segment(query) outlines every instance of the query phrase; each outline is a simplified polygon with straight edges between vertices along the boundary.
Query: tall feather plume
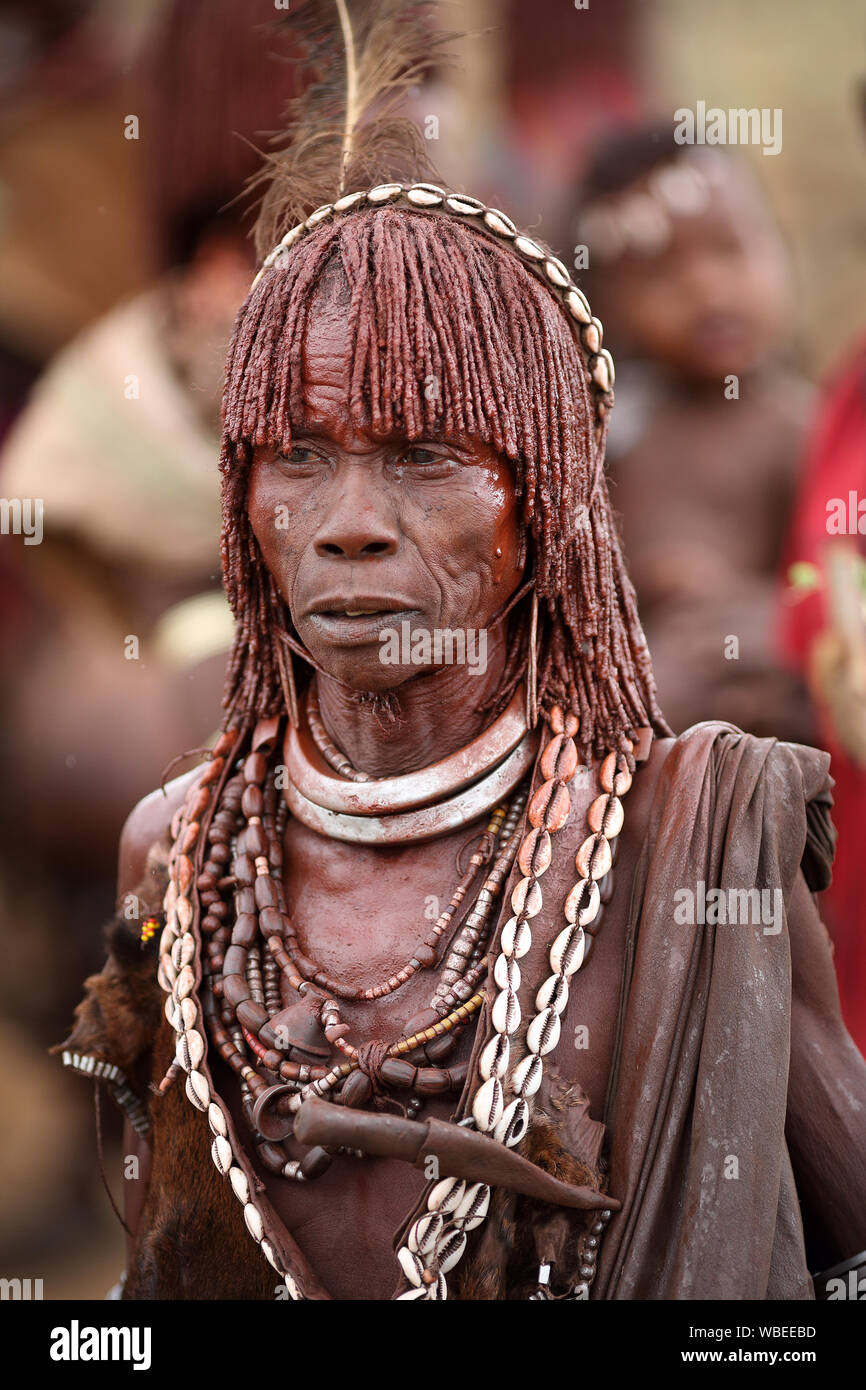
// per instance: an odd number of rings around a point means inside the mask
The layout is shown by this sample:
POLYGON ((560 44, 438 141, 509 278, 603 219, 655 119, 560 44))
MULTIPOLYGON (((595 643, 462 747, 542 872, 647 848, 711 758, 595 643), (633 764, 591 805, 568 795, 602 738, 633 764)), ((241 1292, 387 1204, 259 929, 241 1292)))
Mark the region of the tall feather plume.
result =
POLYGON ((315 208, 346 193, 387 180, 438 177, 417 124, 396 112, 410 87, 419 83, 430 69, 453 61, 448 45, 456 35, 436 29, 430 0, 306 0, 286 22, 310 80, 303 93, 287 104, 287 133, 273 137, 276 148, 265 156, 265 165, 249 186, 262 193, 255 231, 256 250, 261 259, 289 228, 305 218, 315 208))

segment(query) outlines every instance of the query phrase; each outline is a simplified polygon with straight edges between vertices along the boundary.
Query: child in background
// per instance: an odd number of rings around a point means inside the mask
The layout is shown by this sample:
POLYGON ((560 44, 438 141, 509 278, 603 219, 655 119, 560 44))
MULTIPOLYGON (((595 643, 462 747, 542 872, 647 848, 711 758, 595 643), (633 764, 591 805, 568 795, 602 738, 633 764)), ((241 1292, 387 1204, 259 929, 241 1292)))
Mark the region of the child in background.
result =
POLYGON ((726 719, 757 735, 811 743, 812 723, 805 688, 776 658, 773 629, 776 577, 794 497, 802 441, 810 410, 810 391, 779 358, 791 297, 785 251, 762 198, 745 168, 715 148, 677 146, 668 123, 618 134, 596 151, 581 191, 576 242, 588 249, 588 291, 616 351, 617 381, 608 452, 613 496, 656 670, 660 700, 677 733, 701 719, 726 719))

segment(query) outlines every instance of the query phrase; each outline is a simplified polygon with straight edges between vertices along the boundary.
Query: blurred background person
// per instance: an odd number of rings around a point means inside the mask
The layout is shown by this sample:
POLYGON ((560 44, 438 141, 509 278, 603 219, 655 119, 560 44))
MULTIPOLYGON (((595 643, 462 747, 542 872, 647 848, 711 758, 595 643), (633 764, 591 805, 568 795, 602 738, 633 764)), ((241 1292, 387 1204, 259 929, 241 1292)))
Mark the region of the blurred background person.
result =
MULTIPOLYGON (((782 578, 780 648, 793 667, 808 680, 815 703, 821 745, 831 751, 834 786, 834 819, 839 835, 831 885, 825 895, 827 919, 833 938, 844 1015, 854 1040, 866 1053, 866 891, 863 866, 866 847, 866 338, 860 336, 824 382, 820 407, 806 454, 796 508, 787 542, 782 578)), ((866 126, 866 80, 857 85, 861 124, 866 126)))
MULTIPOLYGON (((237 4, 235 0, 184 0, 149 8, 149 24, 118 32, 105 6, 77 6, 74 17, 51 26, 16 15, 22 57, 29 56, 29 85, 15 97, 35 103, 49 72, 57 74, 60 92, 92 107, 92 119, 77 130, 81 147, 105 130, 127 166, 109 210, 119 236, 136 227, 117 255, 139 259, 135 278, 113 277, 120 300, 72 336, 22 402, 9 391, 0 490, 5 498, 41 499, 44 535, 39 546, 5 542, 1 681, 3 798, 0 810, 0 947, 4 956, 2 996, 18 1080, 55 1073, 42 1062, 43 1039, 65 1025, 82 977, 102 959, 100 925, 114 909, 116 838, 130 804, 155 782, 178 747, 197 748, 209 737, 233 626, 220 582, 218 472, 220 396, 225 345, 256 266, 247 231, 244 183, 260 162, 256 149, 278 125, 294 79, 271 3, 237 4), (126 71, 119 82, 110 64, 122 55, 126 71)), ((73 1160, 47 1184, 33 1160, 21 1181, 43 1210, 19 1199, 0 1212, 0 1237, 31 1241, 30 1222, 45 1222, 45 1192, 64 1214, 75 1207, 63 1185, 83 1183, 73 1160)), ((44 216, 55 224, 54 188, 85 161, 63 168, 62 147, 42 150, 44 216)), ((55 226, 54 260, 85 259, 95 280, 114 267, 85 245, 68 247, 61 226, 55 226)), ((92 1099, 83 1087, 78 1112, 58 1103, 70 1126, 92 1130, 92 1099)), ((48 1116, 20 1104, 17 1088, 9 1101, 37 1132, 48 1116)), ((50 1154, 54 1145, 40 1141, 35 1151, 50 1154)))
POLYGON ((725 719, 755 734, 811 743, 813 726, 805 687, 777 659, 774 637, 776 576, 793 500, 812 392, 783 357, 792 296, 786 253, 763 197, 747 167, 719 149, 676 144, 670 118, 616 133, 598 144, 582 182, 576 241, 588 252, 587 291, 617 349, 616 409, 612 417, 608 454, 614 504, 621 521, 625 550, 654 661, 661 703, 676 732, 704 719, 725 719))

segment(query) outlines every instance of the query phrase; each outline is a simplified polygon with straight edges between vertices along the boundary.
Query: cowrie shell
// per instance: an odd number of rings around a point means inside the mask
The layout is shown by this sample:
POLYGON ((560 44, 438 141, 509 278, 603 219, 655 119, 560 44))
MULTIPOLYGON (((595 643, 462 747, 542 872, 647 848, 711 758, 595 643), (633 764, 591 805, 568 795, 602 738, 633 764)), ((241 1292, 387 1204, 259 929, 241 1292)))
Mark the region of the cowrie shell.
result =
POLYGON ((559 288, 565 288, 570 282, 570 275, 564 264, 556 258, 548 258, 544 264, 544 269, 548 279, 559 288))
POLYGON ((494 1029, 500 1033, 513 1033, 519 1025, 521 1018, 521 1011, 516 995, 508 989, 504 989, 496 996, 491 1013, 491 1019, 494 1029))
POLYGON ((193 865, 191 860, 187 854, 179 854, 175 864, 175 873, 178 889, 181 894, 186 895, 191 885, 193 877, 193 865))
POLYGON ((247 1202, 244 1206, 243 1211, 244 1218, 248 1229, 255 1240, 260 1241, 263 1237, 264 1233, 262 1217, 259 1211, 251 1202, 247 1202))
POLYGON ((565 294, 565 303, 571 314, 578 322, 585 325, 591 322, 592 317, 588 302, 580 290, 574 287, 565 294))
POLYGON ((454 1213, 454 1220, 460 1223, 463 1231, 470 1231, 482 1223, 488 1211, 490 1200, 490 1189, 486 1184, 478 1182, 469 1187, 454 1213))
POLYGON ((581 339, 587 351, 593 354, 597 354, 601 347, 602 339, 601 326, 599 321, 593 317, 589 324, 583 326, 581 333, 581 339))
POLYGON ((453 1212, 462 1199, 466 1185, 464 1180, 457 1178, 445 1178, 436 1183, 429 1193, 427 1205, 429 1210, 437 1210, 446 1215, 453 1212))
POLYGON ((512 1081, 515 1092, 525 1097, 534 1095, 538 1091, 543 1075, 543 1068, 540 1057, 531 1053, 518 1064, 513 1074, 512 1081))
POLYGON ((605 757, 600 766, 599 773, 599 780, 603 790, 619 797, 625 794, 631 788, 632 778, 621 754, 611 753, 605 757), (618 760, 621 760, 622 766, 617 767, 618 760))
POLYGON ((548 1008, 537 1014, 530 1024, 527 1033, 527 1045, 530 1051, 539 1055, 545 1055, 555 1048, 559 1040, 561 1028, 559 1015, 552 1009, 548 1008))
POLYGON ((590 835, 581 845, 577 852, 575 859, 575 864, 579 874, 584 878, 589 877, 595 880, 603 878, 610 868, 612 863, 612 856, 610 844, 604 836, 590 835))
POLYGON ((503 213, 499 209, 489 208, 485 211, 483 219, 486 226, 498 235, 513 238, 517 231, 515 224, 503 213))
POLYGON ((311 229, 332 216, 334 209, 332 204, 325 204, 317 208, 307 217, 306 222, 307 228, 311 229))
POLYGON ((467 1238, 463 1230, 450 1233, 440 1242, 435 1252, 439 1267, 439 1272, 444 1274, 458 1263, 464 1252, 467 1238))
POLYGON ((527 1102, 521 1097, 516 1097, 507 1106, 494 1132, 494 1138, 509 1147, 518 1144, 524 1135, 529 1121, 529 1108, 527 1102))
POLYGON ((379 185, 368 191, 367 196, 367 201, 374 204, 382 203, 393 199, 399 196, 402 192, 402 186, 397 183, 388 183, 379 185))
MULTIPOLYGON (((188 997, 180 1001, 179 1006, 179 1014, 183 1030, 188 1030, 196 1026, 198 1017, 197 1008, 195 1002, 192 998, 188 997)), ((179 1027, 177 1031, 181 1031, 179 1027)))
POLYGON ((282 1273, 277 1263, 274 1251, 272 1247, 268 1241, 263 1239, 260 1243, 260 1248, 271 1265, 278 1273, 282 1273))
POLYGON ((191 962, 195 954, 196 945, 195 940, 191 933, 185 932, 174 944, 172 951, 172 960, 176 967, 180 969, 191 962))
POLYGON ((163 990, 167 992, 172 991, 174 984, 177 979, 178 973, 171 960, 170 956, 164 956, 160 960, 157 972, 157 976, 158 982, 163 990))
POLYGON ((163 929, 160 937, 159 950, 160 958, 170 954, 177 939, 177 933, 172 925, 167 924, 163 929))
POLYGON ((542 828, 534 828, 525 837, 518 852, 518 864, 525 877, 533 874, 537 877, 544 873, 550 865, 552 857, 552 846, 550 833, 542 828))
POLYGON ((519 959, 527 953, 531 946, 531 929, 525 920, 518 923, 517 916, 513 916, 504 923, 500 940, 500 946, 503 954, 519 959))
MULTIPOLYGON (((287 248, 292 246, 303 234, 306 229, 305 223, 298 223, 284 235, 279 244, 282 247, 287 248)), ((265 265, 270 263, 266 257, 265 265)))
POLYGON ((599 354, 592 365, 591 374, 593 380, 600 389, 604 391, 610 390, 611 384, 607 363, 604 358, 599 354))
POLYGON ((174 988, 175 997, 180 1001, 189 996, 194 988, 195 982, 193 971, 189 965, 185 965, 179 973, 175 981, 174 988))
POLYGON ((208 1122, 213 1133, 222 1137, 227 1137, 227 1122, 222 1110, 215 1102, 210 1102, 208 1109, 208 1122))
POLYGON ((516 250, 521 254, 532 260, 540 260, 545 258, 546 252, 533 240, 523 235, 519 235, 515 237, 514 244, 516 250))
POLYGON ((561 1015, 567 1006, 569 994, 567 980, 560 974, 555 974, 547 978, 538 990, 535 1001, 537 1010, 541 1011, 552 1007, 556 1013, 561 1015))
POLYGON ((245 1204, 249 1203, 250 1197, 248 1180, 245 1173, 238 1165, 231 1167, 228 1174, 232 1188, 238 1200, 245 1204))
POLYGON ((515 914, 523 914, 529 918, 536 916, 540 911, 543 905, 541 886, 530 878, 524 877, 516 883, 512 891, 511 902, 512 909, 515 914))
POLYGON ((582 928, 594 920, 598 913, 600 902, 600 892, 598 883, 593 880, 582 878, 570 890, 565 903, 564 911, 567 922, 576 922, 582 928), (582 900, 586 903, 579 911, 578 905, 582 900))
POLYGON ((551 966, 557 975, 571 976, 582 966, 586 948, 586 937, 582 926, 573 924, 562 931, 555 940, 551 948, 549 957, 551 966))
POLYGON ((228 1173, 232 1165, 233 1156, 231 1146, 226 1138, 217 1134, 212 1143, 211 1152, 214 1163, 220 1173, 224 1176, 228 1173))
POLYGON ((469 215, 476 215, 485 211, 485 205, 478 200, 467 195, 451 195, 446 200, 446 205, 450 211, 460 214, 469 215))
POLYGON ((510 1041, 504 1034, 497 1033, 485 1046, 479 1059, 479 1069, 482 1077, 486 1080, 495 1075, 501 1077, 507 1073, 510 1057, 510 1041))
POLYGON ((607 838, 614 838, 620 834, 624 821, 624 813, 621 799, 607 794, 603 794, 592 802, 587 815, 589 827, 594 833, 603 832, 607 838))
POLYGON ((561 829, 567 822, 570 812, 570 798, 567 786, 555 778, 548 778, 543 781, 532 795, 527 810, 527 814, 530 824, 536 828, 543 828, 554 832, 561 829))
POLYGON ((191 1071, 199 1066, 204 1056, 205 1049, 203 1037, 196 1029, 190 1029, 179 1034, 177 1039, 176 1056, 178 1061, 185 1071, 191 1071))
POLYGON ((358 203, 363 203, 368 194, 362 188, 356 193, 343 193, 343 196, 338 198, 334 204, 334 209, 335 213, 348 213, 349 208, 356 207, 358 203))
POLYGON ((342 213, 353 208, 366 198, 366 194, 364 190, 346 194, 334 202, 333 207, 334 211, 342 213))
POLYGON ((520 968, 515 959, 501 954, 496 959, 493 975, 495 983, 501 990, 510 989, 515 992, 520 988, 521 978, 520 968))
POLYGON ((445 1225, 443 1216, 437 1211, 432 1212, 428 1211, 414 1222, 408 1231, 407 1242, 408 1248, 413 1252, 421 1256, 431 1253, 442 1234, 445 1225))
POLYGON ((492 1077, 483 1083, 476 1094, 473 1103, 473 1116, 479 1129, 486 1133, 495 1127, 502 1113, 504 1106, 503 1087, 498 1077, 492 1077))
POLYGON ((402 1270, 409 1282, 417 1288, 421 1286, 424 1267, 418 1256, 404 1246, 397 1251, 397 1258, 402 1270))
POLYGON ((418 206, 436 206, 442 203, 445 195, 443 190, 436 190, 435 186, 415 185, 407 190, 407 200, 411 203, 418 206))
POLYGON ((186 1082, 186 1093, 192 1104, 198 1109, 203 1111, 207 1109, 210 1099, 208 1083, 202 1072, 194 1070, 189 1073, 186 1082))

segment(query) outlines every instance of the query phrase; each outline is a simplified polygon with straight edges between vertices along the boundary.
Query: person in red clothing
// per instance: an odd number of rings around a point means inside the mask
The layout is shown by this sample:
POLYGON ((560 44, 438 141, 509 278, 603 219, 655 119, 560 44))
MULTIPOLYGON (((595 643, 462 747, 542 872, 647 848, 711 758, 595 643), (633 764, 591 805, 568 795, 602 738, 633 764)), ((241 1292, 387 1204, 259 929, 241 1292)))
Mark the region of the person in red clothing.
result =
POLYGON ((784 656, 807 675, 817 707, 822 743, 832 755, 831 771, 835 781, 833 818, 839 833, 832 883, 826 894, 824 913, 833 938, 843 1011, 849 1030, 860 1048, 866 1052, 866 893, 863 886, 863 853, 866 848, 866 625, 862 595, 866 560, 866 342, 859 343, 828 393, 811 441, 786 554, 786 584, 792 568, 806 579, 807 592, 786 588, 780 627, 784 656))

